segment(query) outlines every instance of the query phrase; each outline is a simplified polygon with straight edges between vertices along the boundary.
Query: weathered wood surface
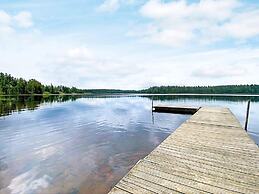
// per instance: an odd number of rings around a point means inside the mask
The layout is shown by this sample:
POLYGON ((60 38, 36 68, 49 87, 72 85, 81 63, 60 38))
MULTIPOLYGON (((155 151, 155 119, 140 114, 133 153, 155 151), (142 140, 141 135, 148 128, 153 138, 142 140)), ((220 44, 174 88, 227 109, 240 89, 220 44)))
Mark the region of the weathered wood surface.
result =
POLYGON ((197 112, 199 108, 191 107, 183 107, 167 106, 153 106, 152 109, 153 112, 163 112, 168 113, 183 114, 193 114, 197 112))
POLYGON ((110 194, 127 194, 164 193, 259 193, 259 150, 256 144, 250 138, 233 114, 226 108, 202 107, 188 120, 183 124, 171 135, 147 156, 136 164, 130 171, 110 192, 110 194))

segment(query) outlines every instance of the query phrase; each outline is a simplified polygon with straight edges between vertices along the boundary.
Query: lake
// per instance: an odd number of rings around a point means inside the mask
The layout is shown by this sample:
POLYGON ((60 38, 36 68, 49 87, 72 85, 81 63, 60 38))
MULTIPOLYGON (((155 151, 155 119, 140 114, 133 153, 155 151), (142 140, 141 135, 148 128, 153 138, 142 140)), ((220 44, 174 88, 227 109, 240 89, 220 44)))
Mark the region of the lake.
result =
MULTIPOLYGON (((158 113, 152 114, 151 109, 152 96, 124 95, 113 95, 107 96, 51 96, 45 99, 40 96, 30 97, 0 97, 0 193, 25 194, 75 194, 79 193, 94 194, 103 194, 108 192, 129 170, 138 160, 144 157, 157 146, 170 134, 186 120, 191 116, 189 115, 158 113)), ((167 105, 192 106, 196 107, 205 106, 220 106, 229 107, 239 120, 243 127, 246 113, 247 100, 251 99, 248 134, 259 145, 259 97, 231 97, 209 96, 167 96, 154 96, 154 105, 162 104, 167 105)))

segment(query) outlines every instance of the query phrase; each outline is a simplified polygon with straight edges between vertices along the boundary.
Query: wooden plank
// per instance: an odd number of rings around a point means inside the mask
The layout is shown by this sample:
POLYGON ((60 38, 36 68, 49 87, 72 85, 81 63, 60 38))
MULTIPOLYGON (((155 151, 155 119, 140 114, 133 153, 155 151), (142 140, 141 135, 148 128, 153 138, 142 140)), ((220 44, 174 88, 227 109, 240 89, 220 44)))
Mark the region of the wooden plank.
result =
MULTIPOLYGON (((181 193, 174 190, 173 190, 167 187, 161 186, 159 183, 150 181, 151 180, 144 179, 141 175, 139 178, 137 174, 133 175, 132 174, 128 176, 124 179, 124 180, 128 182, 128 184, 132 184, 139 185, 143 187, 147 188, 153 192, 158 193, 162 191, 162 192, 167 193, 173 193, 171 192, 177 193, 181 193)), ((180 187, 181 185, 176 183, 172 183, 177 187, 180 187)))
POLYGON ((195 155, 185 154, 182 152, 177 152, 177 151, 161 149, 159 147, 159 150, 157 149, 154 151, 152 155, 148 155, 151 156, 155 155, 154 153, 159 153, 161 158, 166 157, 168 157, 169 162, 170 161, 176 158, 177 158, 183 161, 189 161, 194 162, 198 165, 202 167, 206 165, 207 165, 224 169, 228 169, 237 172, 248 173, 248 174, 256 176, 256 177, 259 176, 258 172, 253 168, 249 166, 249 167, 233 163, 232 163, 221 161, 210 159, 195 155))
POLYGON ((195 171, 191 169, 183 168, 177 166, 163 165, 155 163, 150 162, 146 162, 145 159, 142 163, 142 165, 138 165, 138 170, 158 176, 158 175, 162 177, 162 178, 166 177, 170 180, 174 180, 176 176, 178 177, 180 182, 182 182, 188 179, 193 188, 199 189, 208 192, 216 192, 214 191, 222 192, 227 191, 225 190, 232 191, 246 193, 248 190, 251 194, 255 189, 259 194, 259 189, 255 188, 257 187, 252 184, 253 183, 249 184, 246 182, 235 181, 228 179, 225 177, 216 176, 212 176, 208 174, 202 173, 199 171, 195 171), (200 183, 198 187, 194 186, 198 182, 200 183), (184 179, 185 180, 181 180, 180 177, 184 179), (208 187, 208 185, 212 186, 213 187, 208 187))
MULTIPOLYGON (((173 177, 164 176, 162 179, 159 171, 159 174, 152 174, 152 170, 148 170, 148 171, 141 169, 137 169, 137 168, 133 171, 135 172, 130 174, 124 179, 127 180, 129 176, 130 177, 136 177, 138 178, 133 181, 138 182, 135 180, 138 180, 140 178, 148 181, 148 182, 156 184, 163 188, 164 188, 168 189, 167 193, 179 193, 177 192, 186 193, 206 193, 206 192, 199 189, 193 188, 190 184, 189 180, 184 179, 180 177, 175 176, 172 180, 171 178, 173 177)), ((163 193, 160 191, 156 192, 159 193, 163 193)))
POLYGON ((114 194, 133 194, 130 192, 126 191, 121 188, 119 188, 115 186, 110 192, 112 192, 114 194))
POLYGON ((233 171, 233 169, 224 167, 225 168, 223 168, 219 166, 213 166, 209 164, 196 162, 197 161, 192 161, 181 158, 174 157, 170 156, 166 156, 160 153, 153 153, 152 155, 148 156, 145 160, 165 166, 172 167, 177 166, 184 169, 188 168, 188 170, 202 172, 200 173, 208 174, 212 176, 225 178, 231 180, 238 182, 241 182, 249 184, 256 185, 258 180, 256 175, 249 174, 238 171, 233 171), (171 161, 172 157, 174 160, 171 161), (167 161, 170 160, 170 163, 167 161))
POLYGON ((110 194, 143 193, 259 193, 259 151, 257 146, 244 130, 238 121, 229 109, 220 107, 202 107, 189 119, 147 156, 136 164, 130 171, 110 192, 110 194))
POLYGON ((167 106, 153 106, 152 109, 153 112, 159 112, 168 113, 183 114, 193 114, 197 112, 199 108, 189 107, 183 107, 167 106))

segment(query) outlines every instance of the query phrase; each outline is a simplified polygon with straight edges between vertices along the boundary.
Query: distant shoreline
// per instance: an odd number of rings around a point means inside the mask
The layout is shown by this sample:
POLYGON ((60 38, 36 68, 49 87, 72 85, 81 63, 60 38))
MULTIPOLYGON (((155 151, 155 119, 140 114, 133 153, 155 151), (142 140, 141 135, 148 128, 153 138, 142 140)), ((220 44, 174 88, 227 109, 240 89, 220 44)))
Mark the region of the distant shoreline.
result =
POLYGON ((190 93, 177 93, 161 94, 157 93, 155 94, 137 94, 140 95, 154 96, 158 96, 160 95, 165 96, 169 95, 167 96, 215 96, 236 97, 259 97, 259 94, 208 94, 210 93, 206 94, 190 93))
POLYGON ((60 85, 58 86, 49 85, 45 85, 38 81, 34 79, 26 80, 22 78, 16 78, 8 74, 0 72, 0 96, 42 96, 44 97, 58 95, 68 96, 93 95, 134 95, 154 95, 161 95, 196 96, 246 96, 259 96, 259 85, 254 84, 246 85, 229 85, 207 86, 153 86, 146 89, 131 90, 119 89, 79 89, 75 87, 69 87, 60 85))
POLYGON ((15 96, 19 97, 20 96, 25 96, 23 97, 28 96, 47 96, 45 97, 52 96, 72 96, 87 95, 92 95, 89 93, 76 93, 72 94, 68 93, 66 94, 46 94, 48 95, 44 94, 24 94, 10 95, 0 95, 1 96, 15 96))
POLYGON ((130 95, 137 96, 214 96, 233 97, 259 97, 259 94, 209 94, 189 93, 166 93, 162 94, 158 93, 151 94, 153 93, 74 93, 72 94, 68 93, 66 94, 50 94, 46 95, 42 94, 27 94, 9 95, 0 95, 0 97, 23 97, 38 96, 42 96, 46 97, 51 96, 75 96, 94 95, 99 95, 112 96, 119 95, 124 96, 122 95, 128 96, 132 96, 130 95))

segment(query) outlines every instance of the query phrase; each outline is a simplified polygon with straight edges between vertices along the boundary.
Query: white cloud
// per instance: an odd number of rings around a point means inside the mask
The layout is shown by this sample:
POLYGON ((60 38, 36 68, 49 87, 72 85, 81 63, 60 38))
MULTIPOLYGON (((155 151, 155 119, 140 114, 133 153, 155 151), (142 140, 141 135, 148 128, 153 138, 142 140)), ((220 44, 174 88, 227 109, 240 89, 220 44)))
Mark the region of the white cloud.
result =
POLYGON ((2 10, 0 10, 0 25, 9 25, 11 22, 11 16, 4 11, 2 10))
POLYGON ((238 69, 236 64, 232 65, 229 65, 225 67, 222 67, 222 65, 213 65, 213 69, 211 65, 203 67, 198 68, 193 71, 192 75, 196 77, 203 78, 207 78, 211 79, 216 78, 216 79, 221 78, 232 77, 245 76, 246 72, 247 73, 246 69, 244 69, 244 67, 238 65, 238 69))
MULTIPOLYGON (((142 16, 150 19, 152 21, 146 27, 144 26, 142 30, 143 33, 139 32, 138 36, 152 41, 153 42, 165 45, 174 46, 179 46, 196 43, 204 43, 209 44, 216 41, 221 41, 229 38, 237 40, 242 40, 246 41, 247 39, 259 36, 259 8, 253 7, 252 8, 248 5, 237 0, 201 0, 197 2, 189 3, 184 0, 165 2, 160 1, 162 0, 150 0, 140 8, 140 12, 142 16)), ((128 34, 134 34, 134 31, 128 34)))
POLYGON ((19 13, 13 17, 13 18, 19 27, 26 28, 31 27, 33 25, 31 13, 26 11, 23 11, 19 13))
POLYGON ((24 11, 20 12, 16 15, 12 15, 2 10, 0 10, 0 40, 3 39, 19 30, 21 28, 28 28, 32 26, 33 25, 32 18, 30 12, 24 11))
POLYGON ((218 21, 219 20, 224 20, 230 16, 231 16, 233 9, 237 7, 240 4, 235 0, 230 0, 226 1, 222 0, 202 0, 196 3, 187 3, 185 0, 173 1, 164 4, 161 0, 149 0, 141 9, 141 13, 145 16, 152 18, 166 18, 170 17, 171 20, 174 20, 187 18, 192 19, 190 18, 201 19, 209 19, 218 21))
POLYGON ((2 37, 3 38, 6 34, 9 34, 13 32, 13 28, 11 26, 12 17, 4 11, 2 10, 0 10, 0 41, 2 37))
POLYGON ((106 0, 98 7, 98 11, 109 12, 110 12, 114 11, 118 9, 120 5, 118 4, 120 3, 119 0, 106 0))
MULTIPOLYGON (((132 75, 137 74, 141 70, 138 66, 134 64, 130 64, 127 62, 118 58, 111 58, 100 55, 87 47, 79 46, 80 47, 70 48, 59 53, 59 55, 52 53, 51 60, 46 63, 51 64, 51 69, 48 65, 42 66, 42 71, 45 72, 45 75, 53 77, 57 82, 55 83, 61 83, 65 85, 71 86, 76 85, 80 87, 87 88, 121 88, 121 85, 126 82, 128 84, 127 78, 132 75), (71 79, 66 79, 69 77, 71 79)), ((133 86, 134 82, 129 85, 133 86)), ((43 77, 47 79, 47 77, 43 77)))
POLYGON ((98 11, 105 12, 113 12, 117 10, 124 4, 131 4, 135 2, 135 0, 104 0, 104 1, 97 9, 98 11))
POLYGON ((71 58, 78 59, 88 59, 93 57, 93 54, 88 48, 84 47, 80 47, 76 48, 73 48, 68 50, 67 52, 67 56, 71 58))
POLYGON ((253 10, 251 11, 238 14, 230 20, 231 21, 227 23, 222 27, 222 31, 224 30, 227 35, 238 39, 244 39, 254 37, 259 35, 259 9, 257 10, 253 10))

